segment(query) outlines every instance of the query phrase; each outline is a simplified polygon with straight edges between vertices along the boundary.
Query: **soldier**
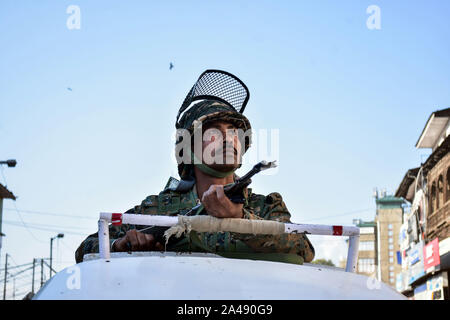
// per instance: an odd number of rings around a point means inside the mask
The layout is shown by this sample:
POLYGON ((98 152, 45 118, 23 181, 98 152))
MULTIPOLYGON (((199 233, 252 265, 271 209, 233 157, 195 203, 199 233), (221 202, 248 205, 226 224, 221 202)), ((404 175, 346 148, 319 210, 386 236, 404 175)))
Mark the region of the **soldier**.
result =
MULTIPOLYGON (((206 214, 219 218, 226 218, 272 220, 290 223, 290 214, 279 193, 274 192, 266 196, 253 193, 251 188, 246 188, 241 196, 242 201, 232 201, 224 194, 224 186, 236 180, 235 170, 241 166, 242 156, 251 145, 251 129, 250 122, 242 113, 248 100, 248 89, 239 79, 228 73, 217 70, 208 70, 203 73, 186 98, 178 114, 177 121, 177 140, 176 151, 179 162, 178 169, 180 180, 171 177, 163 190, 157 195, 151 195, 126 213, 161 215, 193 215, 206 214), (224 87, 223 79, 216 76, 225 77, 234 89, 228 97, 217 93, 217 87, 224 87), (240 108, 236 106, 236 101, 228 102, 244 92, 241 101, 240 108), (201 133, 201 142, 196 144, 195 135, 201 133), (192 105, 197 99, 201 101, 192 105)), ((290 262, 299 264, 312 261, 314 257, 314 248, 305 234, 251 235, 226 232, 218 233, 198 233, 193 231, 177 239, 169 241, 166 247, 157 228, 141 232, 142 226, 123 225, 110 227, 111 252, 164 250, 182 252, 210 252, 226 257, 290 262)), ((81 243, 75 254, 77 263, 82 261, 85 253, 98 253, 98 234, 93 234, 81 243)))

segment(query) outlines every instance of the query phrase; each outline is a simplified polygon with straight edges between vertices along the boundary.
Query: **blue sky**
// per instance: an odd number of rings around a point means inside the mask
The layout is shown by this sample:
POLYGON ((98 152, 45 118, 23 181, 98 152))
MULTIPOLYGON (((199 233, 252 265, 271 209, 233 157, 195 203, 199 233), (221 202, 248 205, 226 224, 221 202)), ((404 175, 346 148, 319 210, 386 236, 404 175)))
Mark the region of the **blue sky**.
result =
MULTIPOLYGON (((2 0, 0 6, 0 159, 16 158, 17 168, 4 168, 0 181, 18 196, 16 206, 20 210, 54 213, 60 216, 21 212, 22 219, 29 225, 46 225, 49 231, 8 224, 2 225, 6 236, 1 254, 10 253, 18 263, 27 263, 34 257, 48 256, 50 237, 62 231, 67 235, 59 244, 57 265, 59 269, 73 263, 73 251, 87 234, 96 231, 96 219, 100 211, 123 211, 137 204, 148 195, 158 193, 176 169, 171 160, 175 116, 186 94, 202 71, 209 68, 223 69, 240 77, 250 89, 251 97, 245 113, 255 129, 280 129, 279 169, 276 175, 255 177, 253 185, 254 192, 266 194, 276 190, 282 194, 295 222, 334 224, 351 224, 353 218, 373 219, 375 206, 372 194, 374 186, 394 192, 407 169, 417 166, 427 158, 428 150, 416 150, 414 146, 431 112, 449 107, 450 97, 450 40, 450 2, 444 1, 218 1, 16 1, 2 0), (375 4, 381 9, 381 30, 368 30, 366 7, 375 4), (79 5, 81 12, 81 29, 69 30, 66 26, 68 5, 79 5), (175 68, 169 72, 169 62, 174 62, 175 68)), ((331 258, 336 262, 345 250, 332 239, 313 238, 319 257, 331 258)), ((21 222, 11 200, 4 202, 3 220, 21 222)))

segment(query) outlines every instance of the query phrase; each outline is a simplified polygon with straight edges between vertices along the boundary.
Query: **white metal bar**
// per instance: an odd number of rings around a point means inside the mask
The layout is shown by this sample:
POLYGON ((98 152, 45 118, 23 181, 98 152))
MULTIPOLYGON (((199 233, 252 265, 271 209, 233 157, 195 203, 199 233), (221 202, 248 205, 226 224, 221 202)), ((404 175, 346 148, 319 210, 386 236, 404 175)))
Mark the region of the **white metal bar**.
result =
MULTIPOLYGON (((285 223, 285 233, 307 233, 317 235, 333 235, 346 236, 359 235, 359 228, 352 226, 334 226, 328 225, 306 224, 285 223), (336 234, 336 227, 341 228, 339 234, 336 234)), ((176 225, 178 222, 178 216, 163 216, 153 215, 131 214, 122 214, 122 224, 130 224, 154 226, 161 226, 170 227, 176 225)), ((99 217, 109 222, 112 222, 112 213, 106 213, 102 212, 99 217)), ((258 220, 253 220, 257 223, 258 223, 258 220)))
POLYGON ((169 227, 176 225, 178 222, 178 216, 154 216, 138 214, 124 214, 123 217, 122 223, 129 224, 145 225, 149 225, 169 227))
MULTIPOLYGON (((121 221, 117 224, 128 224, 171 227, 178 223, 178 216, 161 216, 153 215, 131 214, 115 214, 102 212, 100 215, 99 226, 100 256, 105 259, 109 259, 110 255, 108 222, 114 222, 121 221)), ((360 232, 358 227, 352 226, 339 226, 325 225, 303 224, 285 223, 285 233, 303 233, 315 235, 349 236, 349 244, 346 269, 347 272, 355 272, 358 254, 359 240, 359 236, 360 232)), ((252 220, 257 224, 259 220, 252 220)), ((280 222, 273 221, 275 224, 280 222)))
POLYGON ((331 235, 346 236, 350 236, 359 235, 359 228, 351 226, 341 226, 323 225, 307 224, 303 224, 285 223, 285 233, 303 233, 305 232, 309 234, 320 235, 331 235))
POLYGON ((98 232, 99 244, 99 250, 100 258, 105 259, 110 259, 109 229, 108 225, 108 221, 104 219, 100 219, 98 222, 98 226, 99 228, 98 232))
MULTIPOLYGON (((132 214, 121 214, 121 224, 129 224, 159 226, 164 226, 168 227, 176 225, 178 222, 178 216, 162 216, 154 215, 132 214)), ((103 219, 109 222, 114 222, 112 217, 113 213, 109 213, 101 212, 100 215, 100 219, 103 219)))
POLYGON ((359 242, 359 234, 357 235, 353 235, 349 237, 349 245, 348 250, 347 261, 345 271, 348 272, 356 272, 356 267, 358 258, 359 242))

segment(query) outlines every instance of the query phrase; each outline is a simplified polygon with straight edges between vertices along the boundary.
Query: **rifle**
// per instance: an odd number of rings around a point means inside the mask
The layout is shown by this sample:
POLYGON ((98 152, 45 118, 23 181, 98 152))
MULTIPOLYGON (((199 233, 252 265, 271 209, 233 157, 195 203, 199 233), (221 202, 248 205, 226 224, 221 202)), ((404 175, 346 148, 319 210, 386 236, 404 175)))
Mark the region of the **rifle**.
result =
MULTIPOLYGON (((232 183, 224 186, 224 193, 232 202, 236 203, 241 204, 245 203, 244 191, 252 182, 251 178, 256 174, 266 169, 273 168, 277 166, 276 161, 268 162, 263 160, 255 165, 250 171, 243 176, 237 179, 232 183)), ((152 234, 155 238, 156 242, 164 243, 164 232, 169 229, 169 227, 152 226, 145 228, 136 230, 147 234, 152 234)), ((194 215, 198 210, 202 204, 199 203, 183 215, 189 216, 194 215)), ((175 242, 179 240, 173 237, 169 240, 169 244, 173 244, 175 242)))
POLYGON ((276 161, 271 162, 261 161, 252 168, 248 173, 241 177, 237 179, 234 183, 224 186, 224 193, 232 202, 242 204, 245 202, 245 198, 243 194, 245 188, 246 188, 252 183, 251 177, 260 172, 267 169, 277 167, 276 161))

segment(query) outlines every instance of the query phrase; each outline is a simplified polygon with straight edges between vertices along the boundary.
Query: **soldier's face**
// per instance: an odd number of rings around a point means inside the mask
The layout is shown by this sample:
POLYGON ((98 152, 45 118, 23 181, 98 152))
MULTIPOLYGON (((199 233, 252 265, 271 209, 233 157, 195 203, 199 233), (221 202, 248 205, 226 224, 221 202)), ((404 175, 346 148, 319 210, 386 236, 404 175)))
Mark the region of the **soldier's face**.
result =
POLYGON ((229 171, 238 167, 241 162, 242 151, 237 129, 232 123, 221 121, 214 121, 203 125, 203 141, 202 145, 203 159, 203 163, 204 163, 213 168, 220 171, 229 171))

